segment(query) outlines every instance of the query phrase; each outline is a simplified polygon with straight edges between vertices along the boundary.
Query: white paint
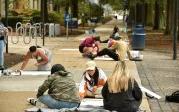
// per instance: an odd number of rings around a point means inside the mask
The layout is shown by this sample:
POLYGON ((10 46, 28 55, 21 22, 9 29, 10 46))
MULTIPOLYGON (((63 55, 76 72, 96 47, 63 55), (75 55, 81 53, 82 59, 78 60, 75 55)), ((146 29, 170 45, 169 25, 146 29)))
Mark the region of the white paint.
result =
POLYGON ((8 75, 12 75, 17 76, 21 74, 22 75, 30 75, 34 76, 39 75, 50 75, 52 73, 49 71, 20 71, 22 72, 11 71, 10 74, 6 74, 8 75))
POLYGON ((153 92, 147 89, 142 86, 140 86, 140 89, 144 92, 145 92, 150 95, 156 97, 154 98, 160 99, 162 97, 153 92))
POLYGON ((78 49, 72 49, 68 48, 70 49, 61 49, 59 50, 66 51, 78 51, 78 49))

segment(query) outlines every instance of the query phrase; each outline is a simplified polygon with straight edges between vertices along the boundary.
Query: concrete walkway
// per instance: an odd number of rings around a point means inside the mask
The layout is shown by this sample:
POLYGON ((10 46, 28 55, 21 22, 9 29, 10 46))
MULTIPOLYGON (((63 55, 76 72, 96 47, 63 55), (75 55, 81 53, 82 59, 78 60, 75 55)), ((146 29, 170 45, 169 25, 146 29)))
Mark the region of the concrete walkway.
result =
MULTIPOLYGON (((52 38, 46 38, 45 47, 46 47, 52 51, 53 55, 53 64, 58 63, 64 65, 66 69, 72 73, 73 75, 74 80, 78 83, 80 82, 82 74, 85 69, 85 62, 90 59, 82 58, 81 54, 76 50, 68 51, 60 50, 63 49, 68 49, 66 48, 73 49, 78 49, 78 46, 80 42, 80 39, 84 38, 84 34, 76 37, 70 37, 67 39, 66 37, 52 38)), ((3 94, 8 94, 5 92, 16 92, 16 94, 20 94, 19 93, 23 94, 23 92, 33 92, 28 94, 34 95, 38 88, 46 78, 46 76, 12 76, 6 77, 2 76, 4 77, 0 77, 0 93, 3 94)), ((110 21, 110 22, 104 25, 102 25, 96 28, 96 29, 98 33, 102 38, 102 40, 108 38, 111 33, 113 28, 116 23, 116 21, 110 21)), ((30 46, 35 44, 34 39, 31 44, 27 45, 24 44, 21 37, 20 42, 21 43, 15 44, 10 43, 9 48, 9 52, 25 54, 30 46)), ((104 61, 96 60, 97 66, 103 69, 107 75, 109 75, 113 69, 115 65, 116 61, 104 61)), ((135 62, 131 61, 128 61, 128 65, 131 72, 135 77, 139 84, 141 83, 136 66, 135 62)), ((10 112, 9 108, 4 108, 9 106, 6 105, 11 105, 11 102, 2 102, 6 100, 4 99, 5 100, 0 100, 0 112, 1 110, 4 112, 10 112)), ((146 112, 150 112, 150 110, 147 99, 146 99, 145 95, 144 95, 141 107, 142 110, 146 110, 146 112)), ((36 69, 33 64, 36 62, 33 60, 31 60, 26 68, 26 70, 32 70, 36 69)), ((19 69, 22 63, 21 63, 9 69, 19 69)), ((29 107, 26 103, 25 104, 27 105, 23 105, 24 107, 20 107, 18 111, 22 111, 22 109, 29 107)), ((42 43, 42 41, 39 37, 37 42, 42 43)), ((122 27, 122 23, 118 22, 119 27, 122 27)), ((22 98, 31 97, 33 96, 26 96, 26 95, 22 98)), ((102 44, 101 48, 105 46, 106 46, 106 44, 102 44)), ((124 36, 126 36, 126 34, 122 33, 120 33, 124 36)), ((12 109, 11 110, 12 112, 16 112, 12 109)), ((21 102, 25 102, 27 101, 19 101, 21 102)), ((9 93, 7 93, 11 95, 13 94, 9 93)))
POLYGON ((149 89, 163 97, 159 100, 153 99, 148 99, 150 107, 152 112, 179 112, 179 104, 177 103, 171 103, 165 102, 165 97, 166 95, 170 95, 175 91, 179 90, 179 60, 172 60, 172 52, 170 51, 161 52, 159 51, 148 49, 143 50, 144 60, 140 62, 136 62, 137 67, 142 83, 142 85, 149 89))

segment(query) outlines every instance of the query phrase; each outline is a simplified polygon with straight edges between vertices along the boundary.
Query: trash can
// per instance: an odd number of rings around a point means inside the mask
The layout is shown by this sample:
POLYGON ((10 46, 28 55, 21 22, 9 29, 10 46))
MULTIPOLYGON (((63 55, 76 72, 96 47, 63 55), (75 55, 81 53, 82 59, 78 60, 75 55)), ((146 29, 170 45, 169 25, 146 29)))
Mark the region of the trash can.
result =
POLYGON ((135 50, 143 50, 145 47, 145 34, 146 36, 145 32, 144 27, 143 25, 137 25, 133 28, 132 39, 132 43, 131 41, 132 49, 135 50))
POLYGON ((55 34, 55 30, 54 23, 50 23, 49 26, 49 37, 52 37, 53 36, 54 38, 55 34))
POLYGON ((55 36, 59 36, 60 34, 60 24, 55 24, 55 36))

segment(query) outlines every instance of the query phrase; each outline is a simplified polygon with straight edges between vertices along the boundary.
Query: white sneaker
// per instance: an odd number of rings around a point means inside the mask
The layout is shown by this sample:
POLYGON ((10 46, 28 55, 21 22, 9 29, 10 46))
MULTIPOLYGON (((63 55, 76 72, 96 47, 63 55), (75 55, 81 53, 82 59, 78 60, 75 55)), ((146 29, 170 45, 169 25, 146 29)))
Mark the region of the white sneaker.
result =
POLYGON ((27 101, 28 102, 32 105, 36 106, 37 100, 38 99, 32 98, 28 98, 27 101))

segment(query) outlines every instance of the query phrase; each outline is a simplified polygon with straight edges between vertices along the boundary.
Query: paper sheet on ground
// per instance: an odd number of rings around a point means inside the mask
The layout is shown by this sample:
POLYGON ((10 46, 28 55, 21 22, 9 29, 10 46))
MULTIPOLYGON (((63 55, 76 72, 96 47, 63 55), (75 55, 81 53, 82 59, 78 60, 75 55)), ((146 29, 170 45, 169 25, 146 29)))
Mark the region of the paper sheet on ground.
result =
POLYGON ((86 98, 84 99, 83 99, 80 105, 79 110, 82 111, 87 111, 95 109, 99 109, 102 108, 103 104, 103 99, 98 99, 90 98, 86 98))

